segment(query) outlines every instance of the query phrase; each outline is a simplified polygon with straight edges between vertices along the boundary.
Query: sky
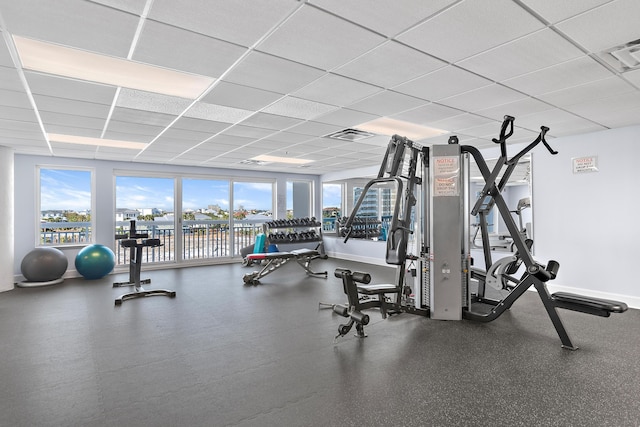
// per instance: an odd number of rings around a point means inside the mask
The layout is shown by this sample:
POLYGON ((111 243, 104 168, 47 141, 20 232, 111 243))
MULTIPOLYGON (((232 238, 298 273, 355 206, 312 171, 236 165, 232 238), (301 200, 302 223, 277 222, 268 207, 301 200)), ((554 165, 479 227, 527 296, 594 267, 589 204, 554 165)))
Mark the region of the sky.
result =
MULTIPOLYGON (((41 168, 40 173, 41 199, 41 210, 69 210, 82 211, 91 209, 91 172, 86 170, 52 169, 41 168)), ((156 208, 172 212, 174 208, 174 178, 159 178, 119 176, 116 179, 116 208, 140 209, 145 208, 156 208)), ((210 205, 216 205, 225 210, 229 210, 229 181, 223 180, 192 179, 184 178, 183 183, 183 210, 206 208, 210 205)), ((272 183, 234 182, 234 202, 236 210, 241 206, 248 210, 255 210, 273 211, 272 183)), ((292 191, 289 185, 287 191, 287 205, 291 205, 292 191)))

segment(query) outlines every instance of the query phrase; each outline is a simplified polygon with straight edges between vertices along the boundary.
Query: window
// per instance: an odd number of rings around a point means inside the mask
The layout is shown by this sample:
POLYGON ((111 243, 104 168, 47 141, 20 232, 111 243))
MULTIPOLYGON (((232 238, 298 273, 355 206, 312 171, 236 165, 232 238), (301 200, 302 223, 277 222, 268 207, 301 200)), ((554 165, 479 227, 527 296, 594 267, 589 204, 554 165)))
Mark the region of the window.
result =
POLYGON ((240 254, 242 249, 247 247, 254 243, 256 233, 262 232, 262 224, 266 221, 273 219, 273 192, 274 187, 273 182, 249 182, 235 181, 233 184, 233 191, 232 240, 234 244, 233 254, 236 255, 240 254))
POLYGON ((231 255, 229 240, 230 217, 229 213, 230 185, 229 180, 199 179, 184 178, 182 182, 182 231, 183 235, 182 242, 182 260, 211 258, 231 255))
MULTIPOLYGON (((115 214, 116 228, 116 234, 123 234, 129 232, 131 220, 136 220, 136 231, 148 233, 148 237, 160 239, 162 246, 156 247, 144 247, 143 262, 160 262, 174 260, 175 236, 174 201, 174 179, 137 176, 116 176, 116 210, 115 214)), ((116 261, 117 265, 129 263, 129 253, 128 248, 123 248, 116 244, 116 261)))
POLYGON ((322 183, 322 213, 323 231, 335 231, 335 224, 342 215, 342 184, 338 183, 322 183))
POLYGON ((40 212, 38 224, 38 245, 69 245, 93 243, 94 220, 92 213, 94 208, 93 191, 93 171, 87 169, 37 167, 37 175, 39 194, 37 208, 40 212))

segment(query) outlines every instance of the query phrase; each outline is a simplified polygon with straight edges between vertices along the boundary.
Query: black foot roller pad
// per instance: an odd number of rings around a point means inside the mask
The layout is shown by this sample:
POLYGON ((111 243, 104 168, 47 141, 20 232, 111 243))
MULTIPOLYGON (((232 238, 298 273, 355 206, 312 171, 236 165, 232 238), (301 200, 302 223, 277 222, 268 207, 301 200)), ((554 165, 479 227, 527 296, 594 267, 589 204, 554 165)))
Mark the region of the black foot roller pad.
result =
POLYGON ((617 301, 602 299, 563 292, 558 292, 551 295, 556 307, 604 317, 609 317, 611 313, 620 313, 625 312, 628 308, 626 303, 617 301))

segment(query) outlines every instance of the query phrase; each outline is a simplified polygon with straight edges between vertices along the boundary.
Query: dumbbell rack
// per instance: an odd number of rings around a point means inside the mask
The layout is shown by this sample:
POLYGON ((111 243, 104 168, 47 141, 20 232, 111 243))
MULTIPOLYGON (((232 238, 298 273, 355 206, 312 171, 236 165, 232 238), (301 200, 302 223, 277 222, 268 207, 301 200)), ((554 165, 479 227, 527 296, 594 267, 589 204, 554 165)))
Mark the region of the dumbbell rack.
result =
MULTIPOLYGON (((379 237, 381 232, 381 221, 375 217, 366 217, 356 217, 355 218, 352 224, 350 238, 361 239, 368 239, 370 240, 379 237)), ((344 217, 339 220, 339 223, 337 228, 340 236, 345 237, 348 232, 348 230, 344 228, 348 218, 344 217)))
POLYGON ((305 246, 309 243, 317 242, 318 244, 316 248, 321 255, 324 255, 324 249, 322 231, 322 223, 314 217, 310 218, 297 218, 285 220, 276 220, 267 222, 263 224, 263 231, 266 237, 266 246, 274 244, 278 246, 280 251, 290 249, 284 248, 280 248, 281 245, 297 245, 297 247, 305 246))

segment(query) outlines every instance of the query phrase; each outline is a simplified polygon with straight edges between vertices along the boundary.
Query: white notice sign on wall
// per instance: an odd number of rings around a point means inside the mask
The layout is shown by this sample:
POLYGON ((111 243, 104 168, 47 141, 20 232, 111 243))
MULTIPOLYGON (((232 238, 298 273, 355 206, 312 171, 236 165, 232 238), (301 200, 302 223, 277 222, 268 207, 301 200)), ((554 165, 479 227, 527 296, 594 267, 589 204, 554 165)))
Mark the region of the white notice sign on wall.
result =
POLYGON ((459 167, 459 156, 440 156, 434 158, 433 168, 434 172, 433 177, 433 197, 450 196, 459 196, 460 192, 459 185, 460 172, 459 167))
POLYGON ((591 172, 598 172, 597 163, 597 156, 587 156, 585 157, 572 158, 573 174, 591 172))

